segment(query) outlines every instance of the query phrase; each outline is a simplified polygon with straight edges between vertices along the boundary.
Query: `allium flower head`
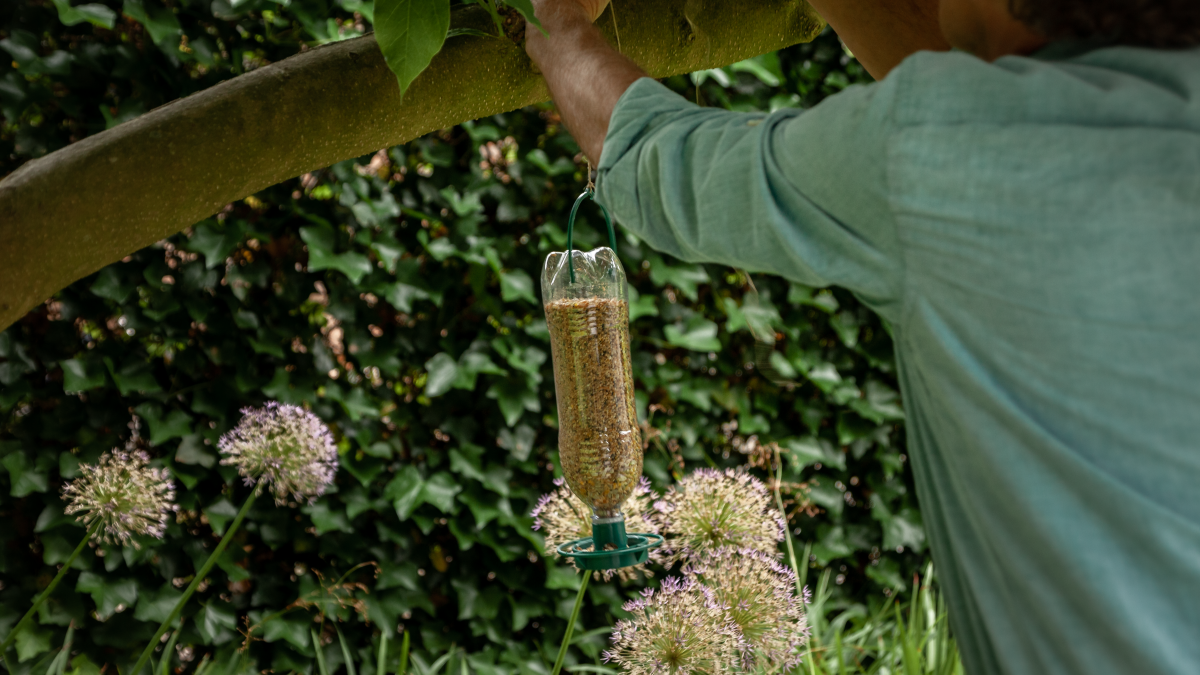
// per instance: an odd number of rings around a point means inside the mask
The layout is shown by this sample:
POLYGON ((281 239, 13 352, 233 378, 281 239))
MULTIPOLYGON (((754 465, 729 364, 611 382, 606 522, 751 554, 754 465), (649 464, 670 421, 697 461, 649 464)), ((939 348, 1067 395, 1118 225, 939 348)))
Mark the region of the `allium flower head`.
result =
MULTIPOLYGON (((542 496, 530 515, 534 518, 533 529, 542 531, 545 537, 547 550, 558 558, 557 547, 566 542, 592 535, 592 511, 573 494, 561 477, 554 480, 557 487, 553 492, 542 496)), ((655 495, 647 478, 642 477, 631 495, 621 507, 628 533, 660 533, 656 523, 647 517, 651 510, 655 495)), ((614 575, 623 580, 632 580, 639 570, 648 577, 654 575, 642 564, 636 566, 596 573, 598 578, 611 579, 614 575)), ((651 549, 650 560, 654 562, 662 562, 660 549, 651 549)))
POLYGON ((786 525, 778 510, 772 505, 770 492, 762 482, 743 471, 733 470, 698 469, 682 479, 665 494, 662 500, 655 503, 652 517, 658 524, 660 533, 668 537, 666 566, 689 559, 696 559, 705 552, 726 546, 751 549, 778 556, 778 542, 783 540, 786 525))
POLYGON ((144 451, 126 452, 115 450, 103 455, 96 465, 81 464, 79 468, 82 475, 64 488, 62 497, 69 502, 65 514, 80 514, 77 519, 89 527, 97 521, 101 522, 96 537, 104 543, 130 543, 136 548, 141 548, 133 535, 144 535, 160 538, 164 536, 169 514, 176 510, 174 502, 174 487, 167 470, 148 467, 149 457, 144 451))
POLYGON ((269 485, 277 505, 285 505, 290 497, 298 501, 313 501, 322 494, 333 481, 338 465, 337 450, 330 432, 324 423, 313 414, 297 406, 273 401, 258 409, 244 408, 242 418, 236 427, 221 437, 218 447, 223 457, 220 464, 236 466, 247 485, 257 485, 256 490, 261 490, 264 484, 269 485))
POLYGON ((664 580, 660 588, 643 590, 641 599, 628 601, 623 608, 636 616, 631 620, 621 620, 615 624, 612 635, 612 648, 603 653, 604 661, 620 664, 630 675, 684 675, 688 674, 719 675, 734 672, 745 649, 739 632, 711 590, 689 578, 670 577, 664 580))
POLYGON ((796 573, 771 556, 755 550, 724 547, 706 553, 701 560, 689 564, 683 570, 686 577, 702 583, 712 591, 715 599, 727 612, 729 617, 738 628, 743 638, 741 660, 743 670, 762 670, 761 666, 772 672, 786 672, 800 662, 801 651, 808 635, 804 606, 806 598, 797 596, 795 591, 796 573))

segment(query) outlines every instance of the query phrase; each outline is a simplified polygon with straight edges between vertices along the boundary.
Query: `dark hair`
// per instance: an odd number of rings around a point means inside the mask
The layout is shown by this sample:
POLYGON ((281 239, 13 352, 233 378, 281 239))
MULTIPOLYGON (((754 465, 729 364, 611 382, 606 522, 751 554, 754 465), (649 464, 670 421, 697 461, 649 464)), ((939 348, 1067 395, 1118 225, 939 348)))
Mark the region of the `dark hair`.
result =
POLYGON ((1112 40, 1116 44, 1162 48, 1182 48, 1200 46, 1200 0, 1009 0, 1011 11, 1016 18, 1052 40, 1067 39, 1099 39, 1112 40))

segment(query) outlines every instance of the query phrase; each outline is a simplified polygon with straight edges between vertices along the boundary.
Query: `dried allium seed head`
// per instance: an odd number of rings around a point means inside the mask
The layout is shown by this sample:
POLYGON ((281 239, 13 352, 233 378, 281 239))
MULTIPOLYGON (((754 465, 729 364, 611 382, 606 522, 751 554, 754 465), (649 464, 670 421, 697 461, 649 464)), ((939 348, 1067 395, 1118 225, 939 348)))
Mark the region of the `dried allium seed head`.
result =
POLYGON ((96 465, 81 464, 79 468, 82 475, 64 488, 62 497, 69 502, 65 514, 80 514, 77 519, 89 526, 99 520, 100 527, 95 536, 104 543, 132 544, 136 548, 141 548, 133 535, 144 535, 160 538, 164 536, 169 514, 178 509, 174 502, 174 487, 167 470, 148 467, 149 456, 143 451, 126 452, 116 450, 103 455, 96 465))
POLYGON ((221 437, 218 446, 223 455, 222 464, 236 466, 247 485, 257 485, 256 490, 260 490, 264 484, 269 485, 277 505, 284 505, 291 499, 311 502, 321 495, 333 481, 338 465, 337 449, 328 428, 317 416, 297 406, 270 401, 261 409, 242 409, 243 417, 236 427, 221 437))
POLYGON ((711 590, 689 578, 670 577, 665 579, 658 590, 644 589, 641 599, 628 601, 623 609, 634 614, 634 619, 618 621, 613 628, 611 649, 604 652, 604 661, 620 664, 625 672, 635 675, 680 675, 692 673, 708 675, 721 675, 735 671, 745 649, 739 632, 711 590))
POLYGON ((706 553, 701 559, 686 566, 683 571, 686 577, 694 579, 712 590, 715 599, 726 611, 743 636, 741 662, 743 670, 766 670, 772 672, 786 672, 799 663, 803 646, 809 634, 804 607, 807 597, 797 597, 795 591, 796 573, 773 557, 758 551, 725 547, 706 553))
POLYGON ((762 482, 743 471, 732 470, 698 469, 682 479, 654 504, 655 511, 651 516, 659 525, 659 532, 668 537, 666 559, 668 568, 674 563, 696 558, 705 552, 726 546, 756 550, 778 556, 778 542, 783 540, 786 525, 778 510, 772 505, 770 492, 762 482))
MULTIPOLYGON (((572 493, 561 477, 554 480, 557 487, 553 492, 543 495, 530 515, 535 519, 533 529, 542 531, 545 537, 547 550, 557 557, 557 547, 564 543, 592 535, 591 510, 572 493)), ((648 518, 656 495, 653 491, 648 480, 642 476, 631 495, 620 508, 625 518, 626 531, 630 533, 649 533, 658 534, 657 524, 648 518)), ((632 567, 597 572, 595 578, 611 579, 614 575, 624 581, 635 579, 639 570, 649 577, 654 575, 643 563, 632 567)), ((661 553, 659 549, 651 549, 649 561, 661 563, 661 553)))

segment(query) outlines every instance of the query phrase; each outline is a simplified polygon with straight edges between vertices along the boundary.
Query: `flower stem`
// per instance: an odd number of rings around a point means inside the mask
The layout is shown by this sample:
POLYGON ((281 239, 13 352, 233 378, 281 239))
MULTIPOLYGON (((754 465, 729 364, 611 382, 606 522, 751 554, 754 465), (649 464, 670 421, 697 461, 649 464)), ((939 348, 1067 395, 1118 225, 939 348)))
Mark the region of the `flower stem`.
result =
POLYGON ((257 487, 249 496, 213 552, 195 575, 192 581, 167 618, 160 626, 146 647, 131 671, 131 675, 138 675, 149 660, 161 638, 179 616, 184 606, 220 557, 238 529, 251 507, 257 496, 257 487))
POLYGON ((795 575, 797 595, 803 599, 803 583, 800 577, 801 571, 798 566, 793 544, 791 531, 780 490, 782 474, 782 460, 779 448, 775 447, 775 469, 774 494, 777 506, 784 521, 785 527, 784 536, 790 564, 795 575))
MULTIPOLYGON (((100 528, 102 524, 101 519, 96 519, 88 529, 84 537, 70 556, 62 565, 53 579, 43 592, 36 598, 31 607, 18 623, 14 627, 0 645, 0 656, 7 657, 7 652, 19 631, 30 621, 39 608, 55 589, 87 544, 100 528)), ((13 672, 10 667, 9 672, 13 672)))
POLYGON ((575 624, 578 618, 589 581, 592 575, 590 571, 585 570, 572 613, 569 620, 551 675, 559 675, 571 640, 575 624))

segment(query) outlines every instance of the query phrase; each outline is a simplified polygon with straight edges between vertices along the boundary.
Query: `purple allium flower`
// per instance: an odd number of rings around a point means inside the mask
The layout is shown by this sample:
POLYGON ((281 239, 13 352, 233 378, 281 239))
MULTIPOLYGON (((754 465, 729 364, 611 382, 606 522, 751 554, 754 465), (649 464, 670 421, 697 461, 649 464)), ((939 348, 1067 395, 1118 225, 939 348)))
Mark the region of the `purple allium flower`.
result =
POLYGON ((642 598, 627 602, 623 608, 634 615, 633 619, 617 621, 611 637, 612 647, 603 654, 604 661, 620 664, 625 672, 635 675, 699 674, 718 675, 735 672, 742 661, 741 655, 746 649, 739 631, 710 589, 689 578, 670 577, 665 580, 657 591, 642 592, 642 598))
POLYGON ((771 556, 760 551, 723 547, 706 553, 703 557, 688 564, 684 570, 685 576, 703 584, 712 590, 715 601, 723 607, 742 635, 741 668, 748 671, 786 672, 799 663, 808 632, 804 608, 807 598, 796 596, 796 573, 771 556))
POLYGON ((132 544, 135 548, 141 548, 133 535, 146 535, 161 539, 164 535, 169 515, 178 508, 174 503, 174 487, 167 470, 148 467, 149 457, 144 451, 127 452, 114 450, 103 455, 96 465, 81 464, 79 468, 82 475, 64 488, 62 497, 69 502, 65 514, 81 514, 77 519, 90 527, 96 520, 102 523, 95 536, 104 543, 132 544))
MULTIPOLYGON (((533 529, 541 531, 545 538, 546 551, 557 557, 557 546, 572 540, 592 536, 591 510, 569 490, 563 479, 559 478, 554 481, 557 487, 553 492, 543 495, 530 515, 534 518, 533 529)), ((625 520, 627 532, 658 533, 657 524, 647 516, 651 513, 651 504, 657 496, 653 491, 648 480, 644 476, 621 508, 625 520)), ((634 579, 639 571, 650 577, 653 573, 643 564, 637 566, 595 573, 599 577, 610 580, 614 575, 623 580, 634 579)), ((661 555, 658 548, 650 551, 650 561, 658 562, 661 555)))
POLYGON ((297 406, 270 401, 260 409, 243 408, 243 417, 236 427, 221 437, 218 447, 224 457, 220 464, 236 466, 247 485, 256 485, 259 491, 265 483, 269 486, 277 505, 285 505, 289 499, 311 502, 324 493, 333 480, 338 467, 338 453, 332 436, 326 425, 315 415, 297 406))
POLYGON ((743 471, 731 469, 722 471, 711 469, 698 469, 682 479, 655 503, 651 518, 658 524, 658 532, 668 537, 665 563, 669 566, 702 556, 705 552, 728 546, 751 549, 778 556, 778 542, 783 540, 785 526, 783 518, 772 502, 771 494, 764 483, 743 471))

